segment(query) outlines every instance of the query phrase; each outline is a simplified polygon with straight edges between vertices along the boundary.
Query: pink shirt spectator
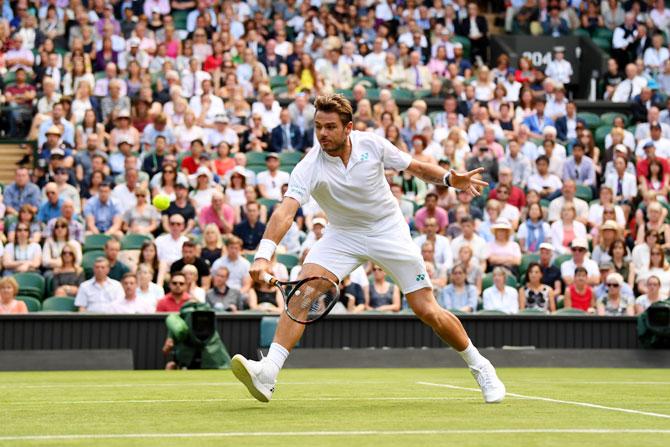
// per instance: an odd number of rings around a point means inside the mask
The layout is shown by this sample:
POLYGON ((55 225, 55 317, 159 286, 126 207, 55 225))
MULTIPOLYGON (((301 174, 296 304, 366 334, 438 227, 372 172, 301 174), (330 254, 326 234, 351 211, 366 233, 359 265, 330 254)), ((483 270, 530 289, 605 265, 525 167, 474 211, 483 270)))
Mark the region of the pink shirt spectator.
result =
POLYGON ((427 207, 422 207, 416 212, 414 220, 416 228, 420 231, 424 231, 425 223, 426 219, 430 217, 434 217, 437 221, 439 228, 440 233, 446 228, 449 222, 447 213, 444 209, 437 207, 434 211, 434 215, 429 214, 427 207))
POLYGON ((502 245, 494 241, 493 241, 488 244, 488 256, 510 256, 521 257, 522 255, 519 244, 513 241, 508 241, 506 244, 502 245))
POLYGON ((230 229, 232 228, 234 221, 234 210, 229 204, 223 204, 223 221, 221 218, 213 208, 211 205, 203 208, 199 216, 199 223, 202 229, 208 224, 212 223, 216 225, 222 233, 230 233, 230 229))

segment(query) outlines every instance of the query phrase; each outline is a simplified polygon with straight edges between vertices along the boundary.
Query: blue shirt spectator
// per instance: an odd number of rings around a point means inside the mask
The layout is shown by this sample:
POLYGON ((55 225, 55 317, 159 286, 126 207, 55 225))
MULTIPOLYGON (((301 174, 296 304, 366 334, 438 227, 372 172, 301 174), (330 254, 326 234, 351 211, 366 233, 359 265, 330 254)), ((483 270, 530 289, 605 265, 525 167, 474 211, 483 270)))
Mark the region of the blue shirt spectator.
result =
POLYGON ((63 126, 62 137, 62 141, 71 147, 75 147, 75 130, 73 125, 62 116, 63 112, 62 105, 58 103, 52 108, 53 119, 49 119, 41 123, 38 132, 38 147, 42 147, 46 141, 46 133, 53 124, 58 124, 63 126))
POLYGON ((104 183, 100 188, 97 196, 92 197, 86 204, 83 213, 86 219, 87 227, 87 231, 93 233, 109 233, 119 228, 121 219, 119 209, 111 198, 111 189, 109 183, 104 183))
POLYGON ((37 214, 37 218, 41 223, 46 224, 53 219, 61 216, 61 208, 63 199, 59 197, 56 185, 51 183, 46 186, 45 191, 48 199, 40 206, 37 214))
POLYGON ((16 214, 22 205, 29 204, 36 210, 38 209, 41 201, 41 194, 40 190, 35 184, 31 183, 27 168, 20 168, 16 170, 15 178, 15 182, 9 185, 4 192, 4 199, 7 214, 16 214))
POLYGON ((454 284, 448 284, 442 291, 439 302, 442 307, 446 309, 459 310, 464 311, 473 312, 477 309, 478 299, 478 294, 475 286, 466 284, 458 291, 457 288, 454 284))

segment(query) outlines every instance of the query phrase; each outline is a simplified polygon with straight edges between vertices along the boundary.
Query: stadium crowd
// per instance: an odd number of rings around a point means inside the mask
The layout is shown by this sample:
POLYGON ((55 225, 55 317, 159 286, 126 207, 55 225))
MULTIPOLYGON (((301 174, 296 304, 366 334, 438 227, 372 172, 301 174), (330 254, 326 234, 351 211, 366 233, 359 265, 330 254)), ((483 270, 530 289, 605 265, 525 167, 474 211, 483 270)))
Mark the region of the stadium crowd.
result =
MULTIPOLYGON (((665 43, 670 15, 663 2, 518 0, 506 2, 504 28, 509 32, 562 36, 570 34, 608 35, 611 54, 599 97, 616 102, 630 102, 631 114, 581 114, 571 97, 573 72, 559 38, 551 62, 542 70, 523 57, 514 68, 505 54, 491 62, 488 52, 491 24, 475 4, 464 1, 176 0, 0 0, 0 62, 3 133, 37 142, 36 154, 26 153, 12 183, 3 187, 0 313, 61 309, 126 313, 176 311, 188 300, 207 302, 217 311, 282 311, 282 296, 271 285, 252 283, 247 271, 270 215, 287 188, 290 170, 314 144, 312 99, 318 94, 337 92, 349 97, 354 107, 354 129, 378 133, 418 159, 460 171, 483 167, 490 186, 480 197, 423 182, 402 172, 387 171, 388 181, 425 260, 439 303, 458 312, 553 313, 560 309, 610 315, 633 315, 670 296, 670 237, 668 193, 670 189, 670 115, 666 109, 670 84, 670 55, 665 43), (170 196, 170 207, 160 213, 151 203, 158 193, 170 196), (441 103, 441 110, 429 112, 428 101, 441 103)), ((340 312, 400 312, 405 306, 398 288, 379 266, 367 264, 343 279, 340 312)), ((326 217, 314 201, 302 207, 272 262, 272 274, 279 279, 296 279, 307 251, 329 230, 326 217)))

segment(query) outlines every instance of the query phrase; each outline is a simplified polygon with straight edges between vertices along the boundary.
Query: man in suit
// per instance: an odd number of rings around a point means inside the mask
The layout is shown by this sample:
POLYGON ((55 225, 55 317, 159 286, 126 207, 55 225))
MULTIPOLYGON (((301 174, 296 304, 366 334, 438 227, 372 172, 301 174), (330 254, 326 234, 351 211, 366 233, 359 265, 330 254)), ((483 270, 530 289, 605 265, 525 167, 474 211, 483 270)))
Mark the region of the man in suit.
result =
POLYGON ((479 15, 478 5, 473 2, 468 4, 468 17, 462 20, 459 26, 460 30, 459 34, 470 39, 471 43, 471 60, 475 61, 478 56, 482 58, 485 62, 487 59, 488 35, 488 24, 485 17, 479 15))
POLYGON ((268 151, 272 152, 295 151, 302 151, 303 147, 303 136, 299 127, 291 123, 290 116, 288 109, 283 108, 280 113, 280 124, 271 131, 271 139, 268 151))
POLYGON ((652 87, 657 87, 655 80, 650 80, 647 87, 643 87, 638 95, 633 98, 630 107, 633 114, 633 118, 635 123, 643 122, 646 120, 649 110, 653 107, 662 108, 662 98, 652 90, 652 87))
POLYGON ((421 56, 419 52, 413 51, 410 55, 410 65, 405 71, 405 88, 412 90, 425 90, 430 88, 431 82, 431 74, 427 67, 421 64, 421 56))
POLYGON ((303 135, 311 133, 314 126, 313 122, 315 113, 315 107, 309 102, 308 97, 305 93, 299 93, 295 99, 288 107, 291 123, 299 127, 303 135))
POLYGON ((566 106, 566 115, 558 118, 555 123, 558 139, 562 141, 576 141, 577 137, 576 127, 578 122, 585 124, 583 120, 577 117, 577 110, 574 101, 569 101, 566 106))

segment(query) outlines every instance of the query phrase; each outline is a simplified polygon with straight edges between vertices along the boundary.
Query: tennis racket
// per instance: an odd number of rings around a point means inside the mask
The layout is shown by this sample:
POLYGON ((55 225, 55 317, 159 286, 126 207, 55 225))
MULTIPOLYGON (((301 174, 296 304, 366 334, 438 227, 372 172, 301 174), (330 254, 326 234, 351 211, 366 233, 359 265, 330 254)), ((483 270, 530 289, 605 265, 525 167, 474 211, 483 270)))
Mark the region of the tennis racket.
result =
POLYGON ((324 277, 311 277, 296 281, 290 281, 284 282, 278 280, 268 273, 264 273, 262 277, 263 281, 278 288, 281 292, 285 301, 285 311, 289 318, 298 323, 306 325, 314 323, 326 316, 332 309, 339 300, 340 294, 339 287, 336 283, 329 279, 324 277))

